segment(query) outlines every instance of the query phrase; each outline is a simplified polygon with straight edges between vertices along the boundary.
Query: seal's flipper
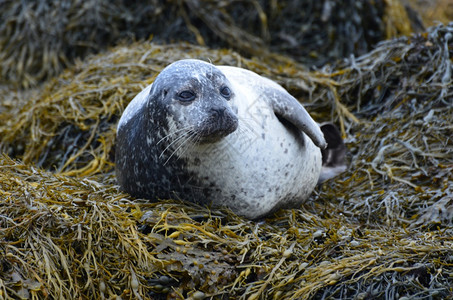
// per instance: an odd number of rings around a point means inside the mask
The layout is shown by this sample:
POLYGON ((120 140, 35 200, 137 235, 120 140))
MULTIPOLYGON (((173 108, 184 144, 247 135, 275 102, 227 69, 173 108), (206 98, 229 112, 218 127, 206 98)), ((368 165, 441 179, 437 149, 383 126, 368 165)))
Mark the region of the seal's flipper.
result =
POLYGON ((322 157, 322 168, 320 176, 318 182, 318 184, 323 182, 336 176, 346 170, 345 153, 346 155, 346 147, 341 137, 341 133, 335 125, 331 123, 326 123, 319 126, 324 135, 324 137, 327 143, 327 147, 325 149, 321 149, 322 157))
POLYGON ((284 90, 276 89, 271 87, 272 91, 266 91, 267 94, 271 100, 271 104, 276 115, 288 121, 300 130, 309 136, 315 145, 322 149, 325 149, 327 145, 323 133, 318 125, 311 117, 302 105, 292 96, 284 90))

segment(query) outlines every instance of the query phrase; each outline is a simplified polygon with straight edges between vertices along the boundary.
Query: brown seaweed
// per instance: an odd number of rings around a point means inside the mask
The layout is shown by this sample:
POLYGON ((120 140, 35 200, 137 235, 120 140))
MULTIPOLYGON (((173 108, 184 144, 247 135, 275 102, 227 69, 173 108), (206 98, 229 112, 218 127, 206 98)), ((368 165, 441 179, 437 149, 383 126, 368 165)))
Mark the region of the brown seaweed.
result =
POLYGON ((130 200, 107 181, 100 183, 87 178, 78 180, 44 171, 3 156, 0 160, 2 201, 0 205, 0 295, 5 298, 111 298, 146 299, 199 297, 265 299, 296 299, 321 298, 328 295, 332 298, 356 297, 365 299, 371 297, 390 298, 414 295, 443 298, 451 296, 452 260, 452 228, 427 232, 399 227, 361 225, 346 215, 324 212, 331 210, 321 203, 310 209, 284 210, 260 223, 247 221, 225 210, 200 208, 192 204, 169 201, 153 203, 130 200))
POLYGON ((58 75, 78 58, 82 58, 122 42, 153 38, 155 42, 168 43, 184 41, 216 48, 231 47, 246 57, 257 56, 266 56, 269 51, 290 56, 308 65, 321 65, 352 54, 359 55, 368 52, 379 41, 423 28, 416 13, 408 7, 403 6, 399 0, 325 1, 298 0, 284 1, 243 0, 239 1, 203 1, 195 0, 173 1, 134 1, 130 4, 120 0, 109 1, 105 0, 76 1, 70 0, 21 1, 5 0, 0 5, 0 37, 0 83, 26 88, 37 86, 40 82, 58 75))
POLYGON ((453 86, 452 82, 453 24, 431 27, 427 32, 381 42, 370 52, 358 57, 350 56, 340 62, 312 72, 291 58, 273 54, 263 57, 245 58, 232 50, 210 50, 206 47, 183 44, 161 45, 147 41, 118 46, 79 62, 38 89, 19 92, 3 86, 0 110, 0 146, 3 153, 0 159, 0 298, 56 298, 201 299, 209 297, 239 299, 314 299, 423 298, 448 299, 453 297, 453 86), (207 208, 172 200, 152 202, 133 198, 118 191, 112 169, 116 122, 127 103, 171 61, 188 57, 247 68, 279 82, 305 104, 317 121, 333 121, 340 125, 348 148, 349 169, 335 180, 323 183, 302 208, 282 210, 259 222, 246 220, 225 209, 207 208))
MULTIPOLYGON (((368 221, 372 219, 384 220, 388 224, 411 223, 411 218, 418 218, 421 209, 429 206, 436 207, 437 202, 448 203, 452 193, 453 149, 453 87, 452 83, 453 29, 452 24, 446 27, 442 26, 434 27, 428 33, 384 42, 375 50, 366 55, 348 61, 330 74, 338 83, 338 94, 347 107, 362 121, 360 125, 352 123, 345 125, 350 148, 351 162, 347 179, 330 187, 328 193, 348 194, 348 199, 342 199, 343 213, 358 216, 368 221)), ((452 216, 447 205, 440 214, 445 216, 441 224, 452 224, 452 216)))

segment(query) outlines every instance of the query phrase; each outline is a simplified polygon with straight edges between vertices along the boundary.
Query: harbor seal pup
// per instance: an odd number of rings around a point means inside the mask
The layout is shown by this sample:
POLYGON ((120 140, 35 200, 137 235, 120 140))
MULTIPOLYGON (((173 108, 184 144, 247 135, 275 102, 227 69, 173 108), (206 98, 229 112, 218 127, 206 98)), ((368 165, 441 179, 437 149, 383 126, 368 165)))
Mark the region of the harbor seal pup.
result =
POLYGON ((116 176, 121 189, 136 197, 151 199, 177 198, 202 204, 228 207, 237 214, 252 219, 258 219, 282 207, 298 207, 312 192, 319 180, 322 168, 322 158, 321 149, 326 149, 327 144, 320 128, 300 103, 278 84, 253 72, 235 67, 217 66, 198 60, 191 59, 177 61, 169 65, 156 77, 155 81, 136 96, 126 108, 118 124, 116 146, 116 176))

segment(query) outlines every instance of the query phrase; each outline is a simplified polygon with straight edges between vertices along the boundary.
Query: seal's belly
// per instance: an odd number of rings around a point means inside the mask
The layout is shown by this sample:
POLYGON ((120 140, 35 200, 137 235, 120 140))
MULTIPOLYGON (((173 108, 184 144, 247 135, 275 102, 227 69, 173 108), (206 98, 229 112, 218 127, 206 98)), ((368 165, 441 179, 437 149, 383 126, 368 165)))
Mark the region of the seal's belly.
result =
POLYGON ((209 145, 204 149, 198 149, 188 157, 195 159, 197 153, 202 164, 189 163, 194 168, 194 173, 199 175, 199 183, 205 190, 210 188, 209 201, 214 205, 229 207, 238 214, 251 218, 256 218, 282 207, 299 205, 310 195, 318 180, 322 163, 320 150, 303 133, 282 124, 274 114, 264 107, 256 107, 243 113, 237 130, 215 145, 209 145), (259 117, 254 119, 255 111, 259 117))

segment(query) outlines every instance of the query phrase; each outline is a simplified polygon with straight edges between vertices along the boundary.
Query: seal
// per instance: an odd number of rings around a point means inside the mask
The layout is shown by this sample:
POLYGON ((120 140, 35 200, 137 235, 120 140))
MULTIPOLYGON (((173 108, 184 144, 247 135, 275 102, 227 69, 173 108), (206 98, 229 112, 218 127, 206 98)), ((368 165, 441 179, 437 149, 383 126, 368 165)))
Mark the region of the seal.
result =
MULTIPOLYGON (((250 219, 260 218, 280 208, 297 207, 308 198, 320 179, 322 168, 322 157, 321 150, 330 152, 320 126, 313 120, 301 104, 282 87, 271 80, 245 69, 227 66, 217 66, 198 60, 190 59, 177 61, 164 68, 152 84, 148 86, 135 97, 126 108, 118 124, 115 157, 117 181, 121 189, 136 197, 150 199, 180 199, 201 204, 227 207, 236 213, 250 219)), ((331 172, 321 180, 332 177, 331 172)))

